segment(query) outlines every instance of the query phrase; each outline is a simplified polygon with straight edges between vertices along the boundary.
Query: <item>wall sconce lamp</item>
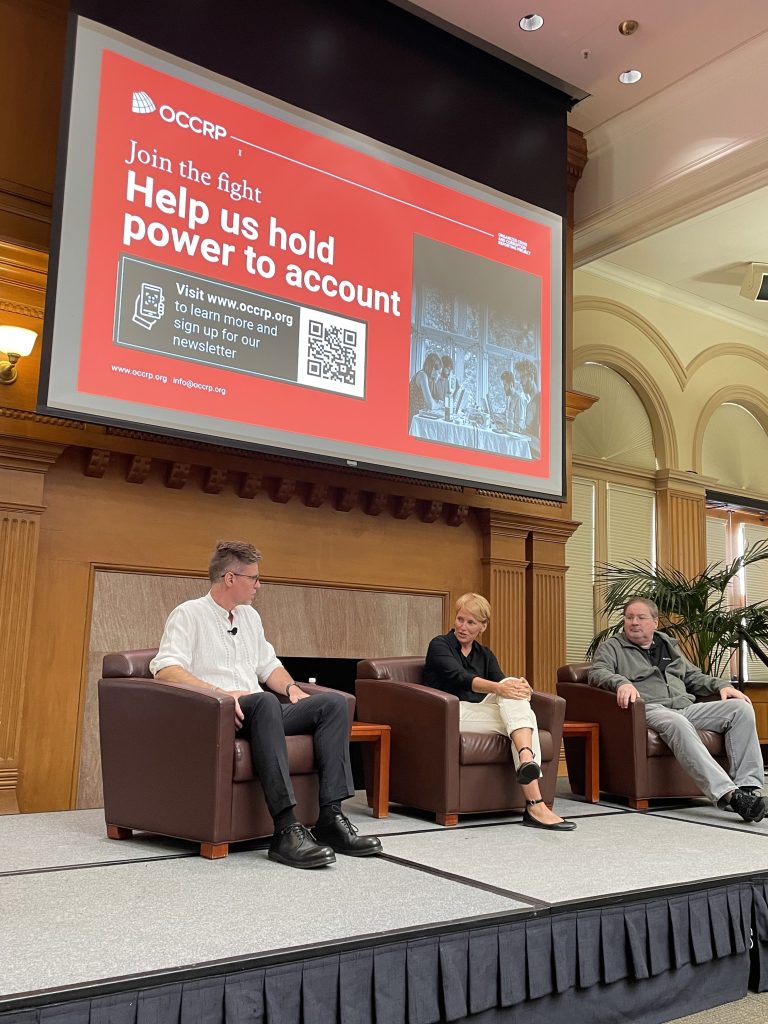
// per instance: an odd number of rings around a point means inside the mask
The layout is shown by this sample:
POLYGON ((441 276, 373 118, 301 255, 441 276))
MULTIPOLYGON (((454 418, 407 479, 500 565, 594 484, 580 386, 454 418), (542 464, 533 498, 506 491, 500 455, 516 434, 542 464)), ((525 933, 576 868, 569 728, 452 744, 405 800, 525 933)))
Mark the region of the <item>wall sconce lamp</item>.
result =
POLYGON ((5 352, 8 356, 7 360, 0 360, 0 384, 9 385, 14 383, 17 377, 17 371, 16 364, 21 357, 29 356, 38 335, 35 331, 22 327, 7 325, 0 325, 0 352, 5 352))

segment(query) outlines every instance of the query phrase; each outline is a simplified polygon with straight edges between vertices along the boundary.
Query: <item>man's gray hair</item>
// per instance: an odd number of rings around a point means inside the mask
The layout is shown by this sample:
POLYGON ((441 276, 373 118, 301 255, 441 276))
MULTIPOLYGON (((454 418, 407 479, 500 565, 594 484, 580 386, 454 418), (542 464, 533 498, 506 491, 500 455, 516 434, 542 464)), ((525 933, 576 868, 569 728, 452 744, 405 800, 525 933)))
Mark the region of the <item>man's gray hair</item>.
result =
POLYGON ((227 572, 243 566, 258 563, 262 556, 260 551, 251 544, 237 541, 219 541, 216 545, 209 564, 209 578, 213 583, 227 572))
POLYGON ((657 619, 659 618, 659 609, 655 602, 648 598, 640 595, 636 595, 627 600, 623 607, 623 614, 626 614, 628 607, 636 603, 640 603, 645 605, 653 617, 657 619))

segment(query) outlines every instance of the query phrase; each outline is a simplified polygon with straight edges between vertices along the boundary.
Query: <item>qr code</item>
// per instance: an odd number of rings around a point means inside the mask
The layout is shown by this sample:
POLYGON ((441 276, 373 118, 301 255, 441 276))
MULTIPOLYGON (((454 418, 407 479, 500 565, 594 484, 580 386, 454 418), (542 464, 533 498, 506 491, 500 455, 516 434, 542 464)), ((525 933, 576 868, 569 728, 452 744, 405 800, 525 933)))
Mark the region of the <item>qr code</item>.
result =
POLYGON ((337 325, 327 325, 317 320, 311 319, 308 326, 308 352, 306 368, 309 375, 347 384, 354 384, 356 378, 357 358, 357 333, 337 325))
POLYGON ((366 327, 364 323, 315 310, 302 309, 300 319, 299 360, 298 381, 322 389, 364 397, 366 327))

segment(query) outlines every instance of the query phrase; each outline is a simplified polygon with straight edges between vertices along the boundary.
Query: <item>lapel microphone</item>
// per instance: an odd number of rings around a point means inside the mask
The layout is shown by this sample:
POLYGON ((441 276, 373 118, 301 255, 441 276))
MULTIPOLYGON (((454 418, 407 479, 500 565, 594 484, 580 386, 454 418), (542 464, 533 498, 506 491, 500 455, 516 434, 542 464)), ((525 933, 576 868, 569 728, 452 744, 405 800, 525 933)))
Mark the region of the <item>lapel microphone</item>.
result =
POLYGON ((227 630, 227 633, 233 636, 237 635, 238 629, 236 626, 232 628, 227 630))

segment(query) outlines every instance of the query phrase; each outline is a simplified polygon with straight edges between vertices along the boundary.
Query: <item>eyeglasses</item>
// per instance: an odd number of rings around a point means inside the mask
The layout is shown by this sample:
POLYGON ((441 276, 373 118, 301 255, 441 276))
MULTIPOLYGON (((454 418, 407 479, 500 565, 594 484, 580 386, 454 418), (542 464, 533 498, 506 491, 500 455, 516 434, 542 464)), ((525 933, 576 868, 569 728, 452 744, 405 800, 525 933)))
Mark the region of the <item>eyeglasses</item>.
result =
POLYGON ((222 578, 228 574, 245 578, 255 583, 260 583, 260 575, 258 574, 254 575, 239 573, 232 571, 228 571, 228 573, 222 574, 222 578))
POLYGON ((634 615, 630 615, 624 614, 624 620, 629 622, 634 621, 641 622, 652 621, 654 617, 646 614, 634 615))

